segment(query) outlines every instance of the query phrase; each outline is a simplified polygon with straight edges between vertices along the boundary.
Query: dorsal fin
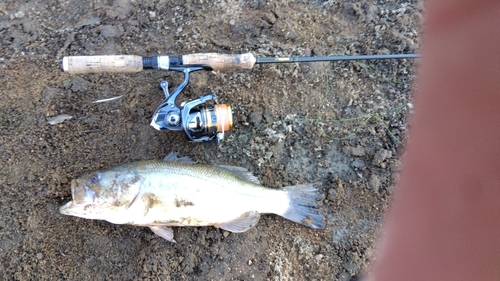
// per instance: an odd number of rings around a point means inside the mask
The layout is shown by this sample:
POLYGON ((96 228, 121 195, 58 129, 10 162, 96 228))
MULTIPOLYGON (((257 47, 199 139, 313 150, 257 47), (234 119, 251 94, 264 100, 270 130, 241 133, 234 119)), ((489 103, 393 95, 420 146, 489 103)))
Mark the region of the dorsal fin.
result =
POLYGON ((259 179, 246 169, 242 167, 235 166, 221 165, 215 165, 215 167, 219 168, 228 172, 232 174, 240 179, 253 183, 258 184, 260 185, 261 183, 259 179))
POLYGON ((175 152, 171 152, 171 153, 164 157, 163 159, 164 161, 173 162, 177 162, 190 163, 194 164, 196 162, 193 162, 190 158, 186 157, 177 157, 177 153, 175 152))

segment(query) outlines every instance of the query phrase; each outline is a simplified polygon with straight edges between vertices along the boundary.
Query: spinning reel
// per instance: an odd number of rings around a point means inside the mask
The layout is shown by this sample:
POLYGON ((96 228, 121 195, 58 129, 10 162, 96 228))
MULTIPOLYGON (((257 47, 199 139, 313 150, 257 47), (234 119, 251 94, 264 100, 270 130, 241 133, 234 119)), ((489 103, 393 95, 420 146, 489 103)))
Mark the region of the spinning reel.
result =
POLYGON ((189 74, 194 71, 203 70, 207 67, 201 66, 190 66, 186 67, 182 66, 176 67, 170 65, 169 70, 184 72, 184 81, 171 93, 168 92, 168 81, 160 81, 160 87, 165 94, 165 98, 160 104, 154 113, 151 122, 151 126, 160 131, 165 130, 179 131, 183 130, 189 139, 196 142, 215 140, 221 141, 224 137, 224 133, 232 128, 233 123, 231 107, 227 104, 219 104, 216 95, 212 93, 203 95, 197 99, 181 103, 177 105, 176 100, 179 94, 182 92, 189 82, 189 74))

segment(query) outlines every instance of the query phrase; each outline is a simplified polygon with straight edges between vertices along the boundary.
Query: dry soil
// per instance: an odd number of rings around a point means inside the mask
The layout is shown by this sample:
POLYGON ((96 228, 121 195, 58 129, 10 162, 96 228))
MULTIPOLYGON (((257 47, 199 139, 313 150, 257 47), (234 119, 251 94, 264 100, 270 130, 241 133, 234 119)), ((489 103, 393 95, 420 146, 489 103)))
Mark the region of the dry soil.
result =
POLYGON ((234 112, 234 127, 224 142, 190 143, 181 132, 157 131, 149 125, 152 114, 164 96, 157 84, 165 79, 174 87, 182 81, 182 74, 152 70, 129 74, 98 74, 70 75, 61 71, 61 58, 66 55, 98 55, 129 54, 148 56, 161 54, 178 55, 202 52, 241 53, 251 52, 257 57, 416 53, 420 45, 421 2, 416 0, 314 1, 101 0, 21 1, 8 0, 0 3, 0 280, 347 280, 368 270, 373 260, 377 237, 396 182, 410 115, 417 61, 399 60, 258 65, 251 70, 208 71, 195 73, 180 100, 185 101, 213 91, 221 102, 231 104, 234 112), (320 182, 323 199, 320 205, 328 226, 323 230, 313 230, 273 215, 264 215, 257 226, 244 233, 229 233, 214 227, 196 227, 174 228, 177 244, 168 243, 145 228, 60 215, 57 209, 71 198, 69 182, 85 173, 137 160, 160 159, 173 151, 202 163, 234 165, 248 168, 267 186, 275 188, 302 183, 320 182), (48 120, 63 113, 73 117, 52 126, 48 120), (110 102, 91 103, 96 100, 123 96, 110 102))

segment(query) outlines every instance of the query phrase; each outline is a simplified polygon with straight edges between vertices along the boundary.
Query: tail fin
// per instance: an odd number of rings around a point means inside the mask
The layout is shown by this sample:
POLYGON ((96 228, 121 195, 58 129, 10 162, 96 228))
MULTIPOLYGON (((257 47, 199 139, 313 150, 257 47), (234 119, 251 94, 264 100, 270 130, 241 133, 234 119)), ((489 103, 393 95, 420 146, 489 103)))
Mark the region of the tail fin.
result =
POLYGON ((289 208, 284 212, 282 216, 292 221, 314 228, 325 228, 324 217, 318 212, 318 207, 317 200, 323 197, 320 194, 314 184, 303 184, 299 185, 285 187, 285 190, 288 196, 289 202, 289 208))

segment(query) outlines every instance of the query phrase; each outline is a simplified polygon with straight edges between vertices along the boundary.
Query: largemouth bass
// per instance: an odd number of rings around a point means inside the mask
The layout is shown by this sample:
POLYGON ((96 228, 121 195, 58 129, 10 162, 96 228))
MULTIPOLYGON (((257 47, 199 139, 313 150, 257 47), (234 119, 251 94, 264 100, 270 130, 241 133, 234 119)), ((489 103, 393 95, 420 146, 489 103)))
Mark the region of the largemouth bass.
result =
POLYGON ((91 219, 105 220, 117 224, 129 224, 149 227, 153 232, 169 241, 174 242, 171 226, 215 226, 231 232, 237 233, 246 231, 256 225, 262 213, 276 214, 295 222, 314 228, 324 228, 324 217, 318 212, 316 199, 322 198, 313 184, 306 184, 286 187, 282 189, 273 189, 262 186, 256 177, 243 168, 230 166, 213 166, 196 164, 185 157, 179 159, 175 154, 171 154, 163 160, 144 161, 118 166, 106 171, 92 173, 71 182, 72 200, 59 208, 62 214, 91 219))

